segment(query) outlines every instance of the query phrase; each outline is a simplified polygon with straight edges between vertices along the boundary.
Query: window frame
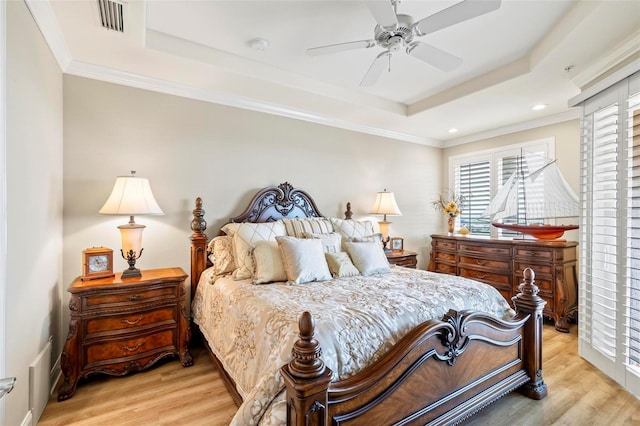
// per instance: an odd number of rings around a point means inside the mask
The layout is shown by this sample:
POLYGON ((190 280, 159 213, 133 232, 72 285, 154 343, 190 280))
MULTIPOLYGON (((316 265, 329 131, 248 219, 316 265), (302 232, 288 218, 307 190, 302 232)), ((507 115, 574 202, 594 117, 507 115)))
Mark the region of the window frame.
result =
MULTIPOLYGON (((490 177, 490 199, 493 199, 500 185, 499 166, 499 162, 502 158, 521 154, 521 150, 543 152, 546 157, 555 160, 555 136, 550 136, 544 138, 527 141, 464 154, 454 155, 449 157, 448 172, 448 188, 452 188, 455 193, 459 193, 459 188, 456 188, 455 183, 456 169, 466 164, 484 161, 489 161, 490 177)), ((514 236, 506 233, 501 229, 490 226, 489 236, 493 237, 506 236, 514 236)), ((456 218, 456 227, 460 227, 460 216, 456 218)))

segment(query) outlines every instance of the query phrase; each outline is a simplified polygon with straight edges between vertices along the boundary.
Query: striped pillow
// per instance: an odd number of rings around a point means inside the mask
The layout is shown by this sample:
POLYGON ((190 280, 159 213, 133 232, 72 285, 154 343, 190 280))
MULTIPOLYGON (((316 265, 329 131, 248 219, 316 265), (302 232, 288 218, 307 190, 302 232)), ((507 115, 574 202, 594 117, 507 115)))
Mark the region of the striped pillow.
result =
POLYGON ((300 238, 304 238, 304 233, 322 234, 333 233, 333 225, 327 218, 293 218, 291 219, 282 219, 286 229, 288 237, 289 236, 300 238))

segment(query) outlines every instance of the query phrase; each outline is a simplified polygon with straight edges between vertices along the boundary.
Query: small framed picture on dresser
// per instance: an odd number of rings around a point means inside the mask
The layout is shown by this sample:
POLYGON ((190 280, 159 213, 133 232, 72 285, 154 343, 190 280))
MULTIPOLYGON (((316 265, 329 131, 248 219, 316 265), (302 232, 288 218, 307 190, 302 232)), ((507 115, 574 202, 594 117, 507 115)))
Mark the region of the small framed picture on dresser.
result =
POLYGON ((403 238, 398 237, 394 237, 390 239, 390 245, 392 250, 395 251, 402 251, 403 249, 403 238))

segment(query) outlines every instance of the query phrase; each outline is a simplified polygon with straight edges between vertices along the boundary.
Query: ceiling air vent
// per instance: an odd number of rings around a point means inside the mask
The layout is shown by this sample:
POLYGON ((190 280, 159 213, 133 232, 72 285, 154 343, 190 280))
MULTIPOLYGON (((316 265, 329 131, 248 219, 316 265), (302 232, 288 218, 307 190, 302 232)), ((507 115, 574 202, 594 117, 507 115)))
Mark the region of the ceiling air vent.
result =
POLYGON ((97 0, 101 23, 104 28, 120 32, 124 32, 123 4, 121 2, 112 0, 97 0))

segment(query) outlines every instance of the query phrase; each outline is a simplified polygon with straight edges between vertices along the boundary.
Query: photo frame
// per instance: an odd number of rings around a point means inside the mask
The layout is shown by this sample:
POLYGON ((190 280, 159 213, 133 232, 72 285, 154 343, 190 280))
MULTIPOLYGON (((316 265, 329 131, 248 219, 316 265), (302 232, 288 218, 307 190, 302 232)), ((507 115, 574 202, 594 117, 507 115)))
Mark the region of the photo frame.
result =
POLYGON ((403 248, 403 243, 404 239, 400 237, 392 237, 394 238, 390 238, 390 246, 393 252, 394 251, 403 251, 404 247, 403 248))

